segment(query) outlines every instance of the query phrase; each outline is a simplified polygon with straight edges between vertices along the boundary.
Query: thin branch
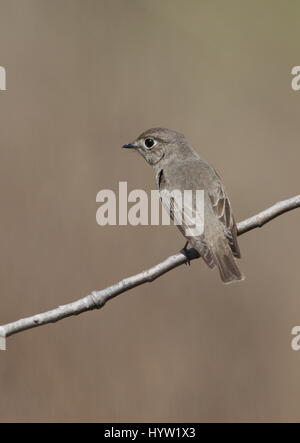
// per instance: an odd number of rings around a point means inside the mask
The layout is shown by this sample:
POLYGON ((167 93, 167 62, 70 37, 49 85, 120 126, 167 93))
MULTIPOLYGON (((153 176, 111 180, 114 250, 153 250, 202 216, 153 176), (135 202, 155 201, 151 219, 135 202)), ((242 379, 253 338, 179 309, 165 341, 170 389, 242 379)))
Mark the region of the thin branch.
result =
POLYGON ((238 224, 238 235, 241 235, 254 229, 259 228, 281 215, 285 213, 300 207, 300 195, 291 198, 283 201, 278 202, 269 208, 239 223, 238 224))
MULTIPOLYGON (((99 291, 95 291, 85 297, 78 300, 72 303, 64 305, 52 310, 0 326, 0 339, 2 336, 2 347, 5 338, 22 331, 55 322, 74 315, 78 315, 84 312, 102 308, 107 302, 116 296, 140 285, 152 281, 173 269, 192 260, 199 258, 199 254, 193 249, 189 249, 186 256, 181 253, 171 256, 162 262, 149 269, 138 274, 124 279, 113 285, 99 291)), ((237 224, 238 232, 239 236, 253 229, 260 227, 286 212, 300 207, 300 195, 277 203, 271 207, 237 224)))

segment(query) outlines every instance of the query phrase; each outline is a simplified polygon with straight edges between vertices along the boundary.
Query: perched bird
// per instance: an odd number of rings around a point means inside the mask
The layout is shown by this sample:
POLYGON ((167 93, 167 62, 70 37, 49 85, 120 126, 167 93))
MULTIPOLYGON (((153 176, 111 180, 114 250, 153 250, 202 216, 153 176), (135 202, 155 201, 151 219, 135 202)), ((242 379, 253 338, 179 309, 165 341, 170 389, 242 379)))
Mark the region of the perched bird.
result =
MULTIPOLYGON (((187 240, 184 250, 189 242, 198 252, 210 268, 217 266, 222 280, 225 284, 237 280, 243 280, 244 278, 237 265, 235 258, 241 258, 240 251, 237 240, 237 227, 232 212, 230 203, 220 178, 216 171, 193 150, 183 134, 164 128, 154 128, 144 132, 133 142, 122 146, 124 148, 137 150, 154 169, 156 173, 156 182, 164 205, 164 191, 204 190, 204 230, 198 235, 191 235, 189 228, 184 218, 178 227, 187 240)), ((178 218, 177 206, 173 204, 169 206, 170 215, 173 220, 178 218)), ((194 199, 188 213, 195 213, 196 207, 194 199)))

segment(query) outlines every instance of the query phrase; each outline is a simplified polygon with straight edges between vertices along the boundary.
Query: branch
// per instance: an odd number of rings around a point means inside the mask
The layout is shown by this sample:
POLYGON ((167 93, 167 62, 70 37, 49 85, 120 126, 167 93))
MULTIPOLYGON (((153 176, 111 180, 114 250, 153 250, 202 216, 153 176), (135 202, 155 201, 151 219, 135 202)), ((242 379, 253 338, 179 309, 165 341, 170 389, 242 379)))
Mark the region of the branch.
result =
MULTIPOLYGON (((84 312, 102 308, 107 302, 116 296, 140 285, 152 281, 173 269, 192 260, 199 258, 197 251, 193 249, 189 249, 186 256, 181 253, 171 256, 162 262, 149 269, 138 274, 124 279, 113 285, 99 291, 95 291, 85 297, 78 300, 72 303, 64 305, 52 310, 0 326, 0 349, 5 347, 5 338, 22 331, 55 322, 74 315, 78 315, 84 312)), ((241 235, 249 231, 262 226, 284 213, 300 207, 300 195, 277 203, 271 207, 237 224, 238 235, 241 235)))

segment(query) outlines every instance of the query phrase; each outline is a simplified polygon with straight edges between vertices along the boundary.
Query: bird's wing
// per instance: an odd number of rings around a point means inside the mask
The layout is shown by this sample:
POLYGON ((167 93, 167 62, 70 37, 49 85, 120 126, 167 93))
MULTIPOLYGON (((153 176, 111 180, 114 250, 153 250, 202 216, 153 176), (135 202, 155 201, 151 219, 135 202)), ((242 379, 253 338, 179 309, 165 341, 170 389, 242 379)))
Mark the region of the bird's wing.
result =
POLYGON ((169 214, 171 219, 178 227, 182 234, 188 238, 191 237, 201 237, 204 230, 204 199, 201 200, 201 196, 197 195, 194 193, 189 194, 187 193, 180 193, 176 196, 176 192, 170 194, 166 189, 161 189, 160 192, 161 200, 162 204, 169 214))
POLYGON ((230 203, 223 186, 220 178, 216 171, 214 171, 218 179, 216 185, 215 191, 209 194, 213 209, 214 213, 224 226, 226 236, 233 253, 239 259, 241 256, 240 250, 237 241, 237 229, 233 214, 230 203))

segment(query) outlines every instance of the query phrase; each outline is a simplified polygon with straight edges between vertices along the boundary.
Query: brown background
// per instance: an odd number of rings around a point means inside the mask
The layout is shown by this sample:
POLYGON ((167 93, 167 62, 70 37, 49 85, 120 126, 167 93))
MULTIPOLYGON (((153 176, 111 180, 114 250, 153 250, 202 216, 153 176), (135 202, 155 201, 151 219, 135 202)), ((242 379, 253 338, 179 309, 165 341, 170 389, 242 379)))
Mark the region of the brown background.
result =
MULTIPOLYGON (((0 324, 67 303, 155 264, 183 247, 182 237, 174 227, 99 227, 96 223, 96 194, 102 188, 117 189, 119 180, 127 180, 129 188, 151 189, 154 185, 153 172, 139 156, 120 150, 120 146, 151 126, 165 126, 184 132, 197 151, 217 168, 227 186, 238 221, 280 200, 299 193, 299 126, 300 94, 291 90, 291 68, 299 63, 299 0, 237 0, 0 0, 0 64, 7 69, 7 92, 0 92, 0 214, 0 324)), ((241 266, 247 278, 245 282, 227 287, 221 284, 217 275, 199 261, 171 272, 150 285, 144 285, 112 301, 104 309, 11 337, 8 341, 8 351, 0 354, 0 417, 2 421, 159 421, 300 420, 300 354, 291 350, 291 327, 300 324, 299 212, 293 212, 239 239, 243 255, 241 266)))

